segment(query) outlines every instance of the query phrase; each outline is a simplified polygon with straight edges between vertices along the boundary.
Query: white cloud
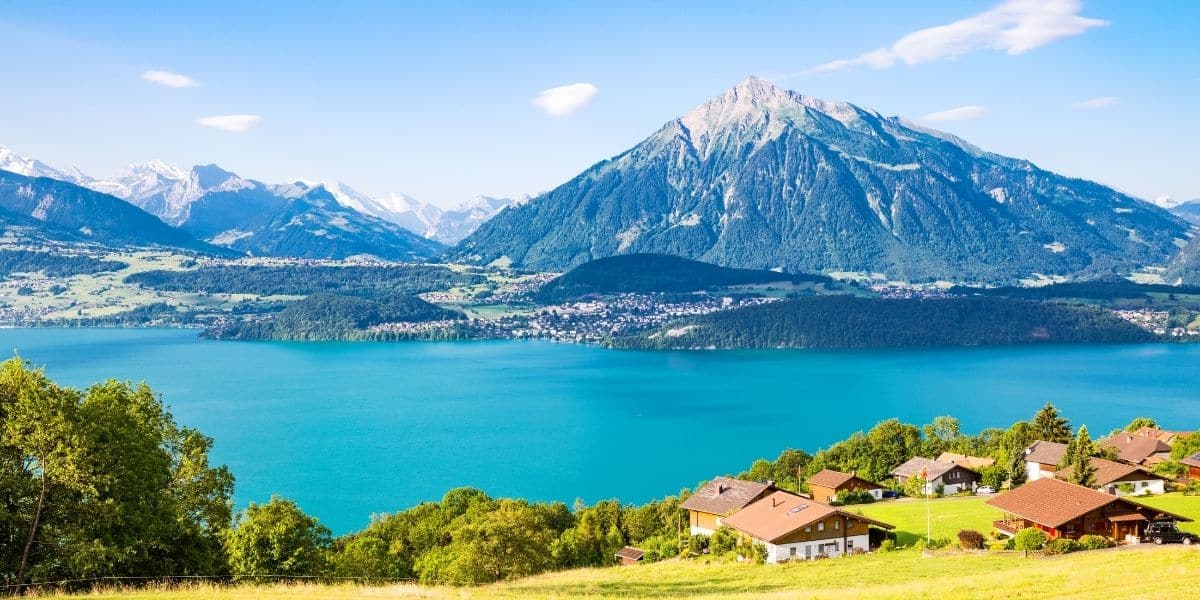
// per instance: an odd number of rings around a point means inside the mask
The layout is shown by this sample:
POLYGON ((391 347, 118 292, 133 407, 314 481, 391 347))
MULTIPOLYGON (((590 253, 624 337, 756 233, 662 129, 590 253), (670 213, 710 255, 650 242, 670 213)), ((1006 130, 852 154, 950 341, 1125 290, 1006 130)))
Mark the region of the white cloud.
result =
POLYGON ((975 105, 968 105, 927 114, 921 117, 922 121, 936 122, 953 121, 961 121, 975 119, 985 116, 991 112, 986 107, 975 105))
POLYGON ((555 116, 563 116, 571 114, 587 106, 598 92, 598 88, 590 83, 575 83, 567 85, 551 88, 542 91, 530 102, 549 114, 555 116))
POLYGON ((1099 97, 1086 100, 1072 104, 1072 107, 1088 109, 1103 108, 1113 106, 1120 102, 1120 98, 1113 96, 1107 96, 1105 97, 1099 97))
POLYGON ((261 116, 257 115, 242 114, 240 115, 219 115, 200 118, 196 122, 201 125, 215 128, 231 132, 244 132, 257 125, 262 121, 261 116))
POLYGON ((149 82, 168 87, 179 88, 196 87, 199 83, 187 76, 177 73, 161 70, 148 70, 143 73, 141 78, 149 82))
POLYGON ((1064 38, 1080 35, 1090 29, 1107 25, 1107 21, 1080 16, 1081 0, 1007 0, 982 13, 947 24, 926 28, 907 34, 886 48, 880 48, 852 58, 835 60, 810 69, 816 72, 833 71, 856 66, 865 66, 877 69, 889 68, 901 62, 909 66, 931 61, 952 59, 971 52, 988 49, 1003 51, 1010 55, 1020 54, 1064 38))

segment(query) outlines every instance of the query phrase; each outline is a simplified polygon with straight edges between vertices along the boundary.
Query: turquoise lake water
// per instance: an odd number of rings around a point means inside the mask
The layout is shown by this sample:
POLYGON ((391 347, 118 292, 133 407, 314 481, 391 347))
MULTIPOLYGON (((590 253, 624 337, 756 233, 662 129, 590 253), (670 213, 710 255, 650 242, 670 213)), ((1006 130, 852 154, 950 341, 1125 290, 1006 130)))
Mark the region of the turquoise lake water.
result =
POLYGON ((623 352, 585 346, 519 341, 427 343, 295 343, 206 341, 187 329, 1 329, 0 347, 42 366, 59 382, 80 387, 107 377, 147 382, 162 395, 180 422, 200 429, 217 440, 213 458, 230 466, 237 479, 237 504, 286 495, 340 533, 363 527, 372 513, 391 512, 440 496, 455 486, 476 486, 496 496, 593 501, 614 496, 632 503, 670 494, 716 474, 737 473, 758 457, 774 457, 787 446, 813 450, 891 416, 919 424, 944 413, 959 417, 968 432, 1029 417, 1047 400, 1056 403, 1075 424, 1086 423, 1093 432, 1107 431, 1144 414, 1171 428, 1200 428, 1200 345, 1073 346, 920 351, 847 351, 623 352))

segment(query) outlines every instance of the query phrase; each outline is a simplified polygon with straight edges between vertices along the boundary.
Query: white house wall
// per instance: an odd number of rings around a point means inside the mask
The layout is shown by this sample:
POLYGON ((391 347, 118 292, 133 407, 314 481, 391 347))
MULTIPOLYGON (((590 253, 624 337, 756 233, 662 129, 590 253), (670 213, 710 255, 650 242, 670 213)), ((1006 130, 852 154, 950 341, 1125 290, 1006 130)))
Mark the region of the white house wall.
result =
POLYGON ((825 552, 830 558, 843 555, 847 546, 843 544, 847 541, 849 547, 865 551, 869 550, 869 534, 861 534, 840 538, 807 541, 784 544, 765 544, 767 552, 766 563, 775 563, 788 560, 801 560, 810 559, 821 553, 821 547, 826 546, 825 552), (836 551, 828 546, 836 543, 836 551), (792 548, 796 549, 796 555, 791 555, 792 548))

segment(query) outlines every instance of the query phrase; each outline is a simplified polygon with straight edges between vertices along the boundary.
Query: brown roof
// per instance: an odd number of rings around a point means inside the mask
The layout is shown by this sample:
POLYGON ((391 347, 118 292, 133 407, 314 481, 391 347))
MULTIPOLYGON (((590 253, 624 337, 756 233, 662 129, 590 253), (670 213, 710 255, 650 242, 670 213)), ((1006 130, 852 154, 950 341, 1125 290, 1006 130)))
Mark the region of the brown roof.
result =
MULTIPOLYGON (((1163 478, 1137 466, 1106 460, 1101 458, 1093 457, 1090 461, 1091 466, 1095 468, 1095 478, 1097 486, 1103 486, 1133 474, 1140 473, 1143 479, 1163 479, 1163 478)), ((1060 470, 1055 473, 1055 477, 1062 479, 1068 478, 1073 468, 1069 467, 1060 470)))
POLYGON ((629 546, 626 546, 614 553, 616 558, 625 558, 633 560, 641 560, 645 553, 642 549, 629 546))
POLYGON ((837 489, 851 481, 857 480, 869 486, 878 487, 882 487, 875 483, 859 477, 852 473, 845 473, 828 469, 825 469, 810 477, 807 481, 810 486, 815 485, 833 489, 837 489))
POLYGON ((1136 463, 1142 462, 1153 454, 1161 452, 1169 452, 1171 448, 1164 442, 1156 438, 1130 433, 1123 432, 1104 440, 1100 445, 1115 448, 1120 459, 1127 462, 1136 463))
POLYGON ((1157 439, 1168 444, 1173 444, 1178 437, 1189 435, 1190 432, 1184 431, 1179 431, 1163 430, 1158 428, 1148 427, 1143 427, 1133 432, 1136 434, 1157 439))
POLYGON ((1063 462, 1067 448, 1067 444, 1047 441, 1036 441, 1025 450, 1025 461, 1041 464, 1057 465, 1063 462))
POLYGON ((1182 521, 1190 521, 1191 519, 1142 505, 1133 501, 1053 478, 1041 478, 987 500, 986 503, 1001 510, 1044 526, 1055 528, 1100 508, 1113 505, 1112 514, 1141 513, 1151 515, 1164 514, 1182 521))
POLYGON ((712 514, 724 516, 740 509, 749 504, 769 490, 775 489, 768 484, 734 479, 726 477, 717 477, 703 486, 681 504, 681 508, 712 514))
POLYGON ((890 473, 894 476, 903 477, 911 477, 919 475, 923 468, 926 470, 926 480, 931 481, 937 479, 948 472, 956 468, 961 468, 966 469, 966 467, 947 462, 941 462, 922 457, 914 457, 896 468, 890 473))
POLYGON ((722 520, 723 524, 743 532, 757 539, 770 542, 780 539, 802 528, 832 515, 839 515, 851 520, 856 520, 888 529, 894 529, 892 525, 849 512, 779 489, 722 520))
POLYGON ((973 470, 976 470, 991 466, 995 464, 995 459, 991 458, 979 457, 949 452, 944 452, 935 460, 939 462, 946 462, 960 465, 973 470))
POLYGON ((1192 455, 1184 458, 1179 461, 1186 465, 1196 467, 1200 467, 1200 452, 1192 455))

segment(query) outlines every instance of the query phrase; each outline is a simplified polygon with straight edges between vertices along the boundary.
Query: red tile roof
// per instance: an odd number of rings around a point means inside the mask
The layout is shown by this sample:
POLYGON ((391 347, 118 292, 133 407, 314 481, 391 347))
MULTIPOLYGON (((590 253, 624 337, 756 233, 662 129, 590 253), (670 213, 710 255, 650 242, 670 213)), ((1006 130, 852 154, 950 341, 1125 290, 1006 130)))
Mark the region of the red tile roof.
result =
POLYGON ((1168 452, 1172 449, 1169 445, 1158 439, 1133 433, 1126 433, 1122 432, 1101 442, 1102 446, 1111 447, 1117 450, 1119 459, 1131 463, 1141 463, 1155 453, 1168 452))
POLYGON ((775 489, 768 484, 734 479, 726 477, 718 477, 707 483, 681 504, 681 508, 717 515, 727 515, 746 506, 769 490, 775 489))
POLYGON ((883 487, 850 473, 845 473, 828 469, 825 469, 811 476, 807 481, 810 486, 815 485, 833 489, 837 489, 842 486, 851 481, 856 480, 869 486, 878 488, 883 487))
MULTIPOLYGON (((1091 457, 1090 462, 1091 466, 1095 468, 1095 478, 1097 486, 1103 486, 1131 475, 1140 474, 1140 480, 1163 479, 1163 478, 1144 469, 1133 465, 1111 461, 1095 457, 1091 457)), ((1066 480, 1070 475, 1073 468, 1069 467, 1060 470, 1055 473, 1055 477, 1066 480)))
POLYGON ((1085 487, 1052 478, 1041 478, 987 500, 986 503, 1003 511, 1044 526, 1057 528, 1090 512, 1113 505, 1110 509, 1113 515, 1135 513, 1153 516, 1164 514, 1182 521, 1190 521, 1191 519, 1170 513, 1085 487))
POLYGON ((772 542, 832 515, 838 515, 850 520, 855 520, 888 529, 894 528, 892 525, 839 509, 780 489, 772 493, 723 519, 723 524, 738 530, 760 540, 772 542))
POLYGON ((1036 441, 1025 450, 1025 461, 1041 464, 1055 465, 1056 466, 1062 462, 1067 449, 1067 444, 1045 441, 1036 441))

